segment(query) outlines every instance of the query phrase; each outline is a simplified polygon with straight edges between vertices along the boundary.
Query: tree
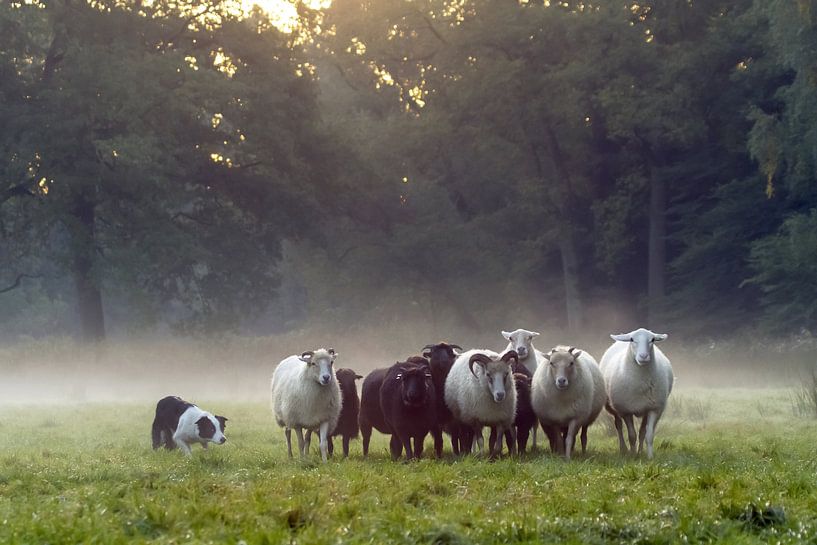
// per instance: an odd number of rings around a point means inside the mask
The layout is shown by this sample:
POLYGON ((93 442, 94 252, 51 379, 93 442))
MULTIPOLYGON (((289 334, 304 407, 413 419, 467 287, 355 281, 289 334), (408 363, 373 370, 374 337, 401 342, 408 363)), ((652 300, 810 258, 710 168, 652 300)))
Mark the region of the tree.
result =
POLYGON ((292 219, 301 217, 319 203, 310 190, 317 174, 309 165, 313 146, 323 143, 315 110, 314 87, 297 49, 262 19, 240 20, 227 3, 197 4, 54 0, 35 5, 4 5, 0 10, 0 26, 9 38, 0 81, 0 150, 4 156, 0 208, 6 229, 5 240, 24 241, 28 251, 73 276, 82 338, 97 341, 105 336, 104 297, 141 301, 146 313, 189 325, 204 327, 236 322, 271 299, 277 280, 272 264, 279 256, 281 238, 294 230, 292 219))

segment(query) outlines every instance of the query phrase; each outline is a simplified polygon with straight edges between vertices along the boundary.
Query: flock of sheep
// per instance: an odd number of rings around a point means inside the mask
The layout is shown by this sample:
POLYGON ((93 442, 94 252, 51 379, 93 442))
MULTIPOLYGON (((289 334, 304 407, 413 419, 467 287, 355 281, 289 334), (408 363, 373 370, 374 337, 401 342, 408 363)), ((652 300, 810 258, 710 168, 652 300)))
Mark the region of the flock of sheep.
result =
POLYGON ((585 350, 558 345, 545 354, 532 346, 538 333, 522 329, 501 333, 510 342, 501 354, 487 349, 462 350, 458 345, 443 343, 425 346, 421 356, 413 356, 390 367, 372 371, 363 382, 360 398, 354 381, 364 378, 349 369, 333 369, 338 352, 323 348, 288 357, 275 368, 271 384, 271 407, 276 422, 285 429, 288 452, 292 458, 291 431, 295 429, 301 457, 308 453, 312 431, 318 433, 323 461, 333 452, 332 436, 342 436, 344 457, 349 455, 349 440, 361 432, 364 456, 368 455, 372 429, 391 435, 390 448, 393 459, 398 459, 405 450, 406 461, 422 456, 424 438, 431 433, 437 458, 443 455, 443 433, 449 434, 454 455, 471 453, 475 442, 480 453, 484 452, 483 427, 491 428, 489 447, 492 458, 501 454, 506 441, 510 455, 524 451, 532 431, 534 448, 540 424, 553 452, 570 459, 579 434, 583 453, 587 445, 587 430, 604 408, 613 416, 622 454, 641 452, 646 442, 646 457, 652 459, 655 428, 663 412, 674 381, 671 362, 655 344, 668 337, 642 328, 629 333, 611 336, 614 341, 601 358, 600 364, 585 350), (627 428, 629 448, 624 440, 623 423, 627 428), (639 433, 635 427, 634 417, 641 417, 639 433))

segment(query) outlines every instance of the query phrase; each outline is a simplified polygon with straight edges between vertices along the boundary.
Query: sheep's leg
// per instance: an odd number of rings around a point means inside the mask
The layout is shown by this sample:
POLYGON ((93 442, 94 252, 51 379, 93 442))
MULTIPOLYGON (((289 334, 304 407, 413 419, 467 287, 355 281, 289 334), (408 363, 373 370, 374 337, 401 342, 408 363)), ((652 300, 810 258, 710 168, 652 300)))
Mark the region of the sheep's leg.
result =
POLYGON ((482 432, 482 428, 483 427, 479 426, 474 428, 474 432, 478 449, 479 454, 482 454, 484 451, 484 438, 482 432))
POLYGON ((644 444, 647 427, 648 419, 648 413, 645 413, 641 419, 640 428, 638 438, 638 452, 639 456, 643 450, 643 444, 644 444))
POLYGON ((620 453, 621 455, 625 455, 627 452, 626 444, 625 444, 623 432, 623 422, 621 417, 614 413, 614 422, 617 433, 619 439, 620 453))
POLYGON ((473 430, 469 427, 463 425, 458 429, 459 443, 460 441, 459 453, 462 457, 472 452, 474 436, 473 430))
POLYGON ((443 433, 441 427, 437 426, 432 431, 436 459, 442 458, 443 450, 443 433))
POLYGON ((565 455, 565 438, 561 431, 558 427, 553 427, 553 433, 555 440, 555 453, 558 455, 565 455))
POLYGON ((550 449, 553 454, 559 454, 559 443, 558 438, 562 435, 555 428, 542 424, 543 431, 544 431, 548 438, 550 449))
POLYGON ((400 458, 402 453, 403 447, 402 443, 400 439, 396 434, 392 434, 390 440, 390 450, 393 462, 400 458))
MULTIPOLYGON (((515 426, 511 425, 510 429, 506 432, 506 436, 509 436, 508 444, 509 452, 510 456, 514 456, 518 453, 516 444, 517 442, 517 430, 515 426)), ((501 439, 499 442, 501 448, 501 439)))
MULTIPOLYGON (((539 423, 535 424, 532 430, 532 451, 536 451, 537 449, 537 443, 538 435, 539 423)), ((522 450, 524 451, 524 447, 522 450)))
POLYGON ((311 431, 311 429, 307 429, 305 433, 304 450, 304 454, 308 456, 311 444, 312 429, 311 431))
POLYGON ((403 448, 405 449, 406 462, 412 461, 415 455, 412 446, 411 441, 412 439, 410 435, 406 435, 399 438, 403 448))
POLYGON ((449 428, 451 439, 452 451, 455 456, 459 456, 462 452, 462 445, 464 441, 463 437, 461 433, 461 426, 457 423, 453 422, 449 424, 450 428, 449 428))
POLYGON ((293 457, 292 449, 291 436, 291 432, 292 432, 291 428, 287 427, 285 429, 285 435, 287 443, 288 457, 291 458, 293 457))
POLYGON ((319 434, 321 455, 323 462, 327 462, 328 458, 328 444, 329 426, 329 422, 325 421, 320 424, 319 430, 319 434))
POLYGON ((306 456, 305 449, 305 444, 303 432, 302 428, 296 427, 295 429, 298 442, 298 447, 300 455, 302 458, 306 456))
POLYGON ((504 426, 500 425, 492 426, 492 429, 495 430, 495 440, 492 446, 489 445, 489 457, 492 459, 501 456, 502 449, 503 445, 504 430, 504 426))
POLYGON ((333 438, 331 435, 327 438, 327 442, 328 452, 329 456, 332 457, 334 452, 334 445, 333 438))
MULTIPOLYGON (((497 438, 497 426, 490 426, 489 443, 489 451, 492 452, 494 451, 497 438)), ((500 438, 500 443, 502 440, 500 438)), ((500 448, 501 450, 501 445, 500 448)))
POLYGON ((581 447, 583 456, 586 452, 587 446, 587 435, 588 427, 590 426, 584 425, 581 429, 581 447))
POLYGON ((653 449, 653 445, 656 425, 660 417, 659 413, 655 411, 650 411, 644 418, 647 422, 646 432, 647 458, 652 459, 654 454, 653 449))
POLYGON ((368 424, 368 422, 361 419, 360 424, 360 430, 362 437, 362 450, 364 458, 368 456, 369 450, 369 446, 372 433, 372 426, 368 424))
POLYGON ((569 461, 571 459, 572 451, 574 450, 577 431, 579 431, 579 424, 577 420, 573 419, 569 423, 565 440, 565 459, 569 461))
POLYGON ((630 415, 623 416, 624 421, 627 427, 628 432, 628 436, 630 447, 630 453, 634 455, 635 454, 636 446, 637 436, 634 424, 634 417, 631 413, 630 415))
POLYGON ((520 454, 525 454, 528 440, 531 432, 528 428, 521 427, 517 429, 517 452, 520 454))
MULTIPOLYGON (((350 436, 348 435, 343 435, 342 439, 343 445, 343 456, 344 458, 348 458, 349 452, 350 436)), ((331 446, 331 441, 330 444, 331 446)))
POLYGON ((424 446, 425 434, 421 434, 414 438, 414 448, 415 456, 417 459, 421 458, 424 450, 424 446))

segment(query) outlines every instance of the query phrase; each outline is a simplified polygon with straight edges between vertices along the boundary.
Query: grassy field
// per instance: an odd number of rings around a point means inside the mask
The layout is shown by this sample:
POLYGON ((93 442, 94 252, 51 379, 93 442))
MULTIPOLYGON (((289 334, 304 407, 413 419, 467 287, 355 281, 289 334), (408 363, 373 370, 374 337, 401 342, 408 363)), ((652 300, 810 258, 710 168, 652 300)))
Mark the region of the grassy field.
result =
POLYGON ((588 455, 567 463, 541 452, 518 460, 423 460, 413 464, 393 463, 387 458, 387 441, 376 436, 374 454, 368 462, 361 459, 359 441, 352 444, 352 458, 321 464, 315 451, 309 461, 287 460, 282 431, 274 426, 265 403, 201 403, 229 417, 227 445, 204 451, 197 447, 191 460, 175 452, 151 452, 149 445, 151 404, 92 404, 0 407, 0 543, 430 543, 703 543, 817 543, 817 420, 794 415, 791 390, 680 390, 658 432, 654 462, 619 458, 616 441, 603 423, 593 427, 588 455))

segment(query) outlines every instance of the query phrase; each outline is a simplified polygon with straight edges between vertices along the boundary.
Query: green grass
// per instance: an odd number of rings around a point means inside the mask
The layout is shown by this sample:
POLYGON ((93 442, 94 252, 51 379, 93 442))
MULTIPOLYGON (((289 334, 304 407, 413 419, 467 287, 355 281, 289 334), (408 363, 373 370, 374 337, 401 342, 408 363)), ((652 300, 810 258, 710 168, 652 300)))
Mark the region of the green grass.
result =
POLYGON ((417 543, 440 544, 491 543, 711 543, 817 543, 817 420, 793 416, 789 391, 697 390, 679 392, 658 432, 654 462, 619 458, 616 441, 602 424, 593 427, 588 455, 567 463, 540 452, 520 460, 425 460, 410 464, 390 462, 384 437, 376 435, 372 459, 361 460, 359 441, 352 443, 352 459, 321 464, 315 448, 309 461, 287 460, 282 431, 273 425, 265 403, 230 404, 216 401, 201 404, 229 416, 228 444, 204 451, 196 446, 191 460, 176 452, 152 452, 148 446, 152 404, 104 405, 0 406, 0 543, 417 543), (784 510, 784 519, 777 510, 764 517, 766 504, 784 510))

